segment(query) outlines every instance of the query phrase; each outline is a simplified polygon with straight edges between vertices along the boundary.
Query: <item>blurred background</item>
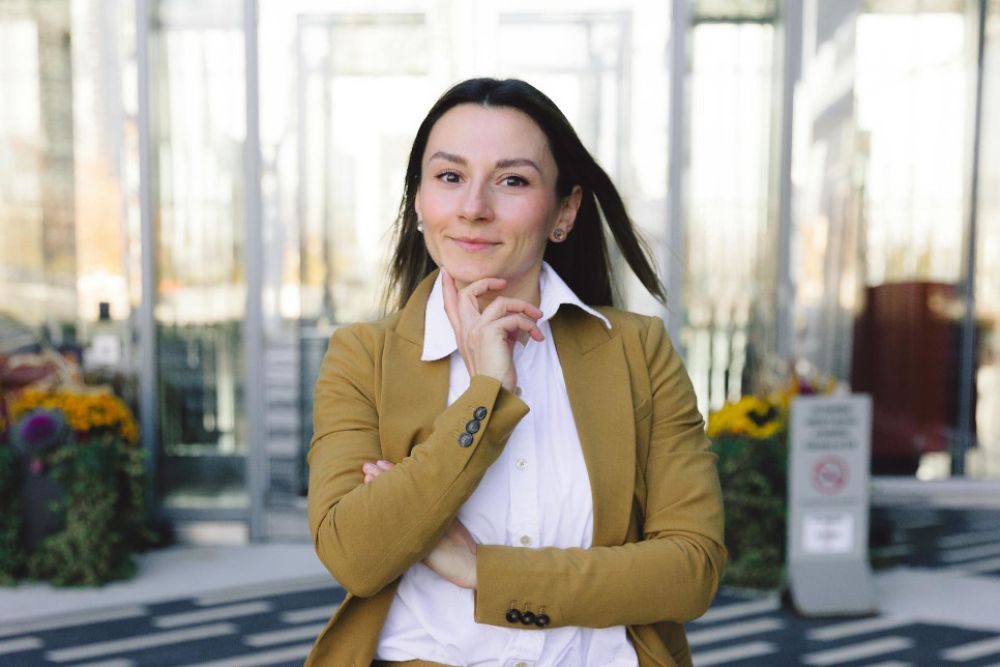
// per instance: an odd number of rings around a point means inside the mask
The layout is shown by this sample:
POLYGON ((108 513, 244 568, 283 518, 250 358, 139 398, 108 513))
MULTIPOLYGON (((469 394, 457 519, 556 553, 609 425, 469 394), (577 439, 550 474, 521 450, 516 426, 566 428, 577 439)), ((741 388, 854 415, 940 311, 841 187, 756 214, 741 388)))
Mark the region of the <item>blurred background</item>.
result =
POLYGON ((336 326, 378 315, 392 223, 398 209, 407 152, 418 124, 436 97, 455 81, 481 75, 524 78, 554 98, 619 187, 658 260, 670 297, 665 309, 623 275, 623 304, 664 318, 689 367, 704 412, 798 374, 831 379, 874 396, 873 469, 877 494, 998 493, 1000 456, 1000 0, 509 0, 503 3, 431 0, 0 0, 0 355, 46 346, 76 357, 87 371, 106 376, 137 412, 156 512, 183 531, 236 541, 305 538, 306 451, 311 434, 311 390, 327 340, 336 326))

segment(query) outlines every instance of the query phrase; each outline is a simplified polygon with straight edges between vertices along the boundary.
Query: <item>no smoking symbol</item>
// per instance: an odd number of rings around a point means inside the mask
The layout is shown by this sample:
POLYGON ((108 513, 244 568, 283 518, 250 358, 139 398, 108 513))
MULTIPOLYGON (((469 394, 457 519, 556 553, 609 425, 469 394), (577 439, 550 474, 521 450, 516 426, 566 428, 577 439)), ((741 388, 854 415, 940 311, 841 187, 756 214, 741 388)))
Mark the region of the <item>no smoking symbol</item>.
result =
POLYGON ((834 456, 828 456, 818 460, 813 467, 812 476, 813 485, 821 493, 831 495, 840 492, 846 484, 848 473, 847 463, 841 458, 834 456))

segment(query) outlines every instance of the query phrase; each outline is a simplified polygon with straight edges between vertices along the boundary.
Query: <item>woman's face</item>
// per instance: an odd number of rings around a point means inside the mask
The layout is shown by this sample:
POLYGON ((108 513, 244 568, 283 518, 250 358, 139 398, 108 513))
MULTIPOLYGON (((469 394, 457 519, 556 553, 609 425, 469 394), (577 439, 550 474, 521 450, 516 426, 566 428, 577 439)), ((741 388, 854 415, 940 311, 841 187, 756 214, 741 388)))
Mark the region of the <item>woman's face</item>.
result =
POLYGON ((423 221, 425 242, 431 258, 453 276, 460 287, 481 278, 496 277, 508 279, 507 294, 523 295, 535 289, 548 236, 557 225, 568 234, 581 199, 578 186, 566 199, 556 195, 557 167, 543 132, 529 116, 513 108, 461 104, 449 110, 432 127, 422 160, 421 182, 414 202, 418 218, 423 221))

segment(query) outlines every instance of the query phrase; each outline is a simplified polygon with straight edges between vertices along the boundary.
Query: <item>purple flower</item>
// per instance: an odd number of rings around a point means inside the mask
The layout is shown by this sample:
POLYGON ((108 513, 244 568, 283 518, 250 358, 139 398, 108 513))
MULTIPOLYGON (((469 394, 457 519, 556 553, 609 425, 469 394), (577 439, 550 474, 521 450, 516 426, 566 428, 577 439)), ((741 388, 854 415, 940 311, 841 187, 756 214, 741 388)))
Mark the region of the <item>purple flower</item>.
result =
POLYGON ((65 442, 69 432, 69 428, 64 416, 58 410, 37 409, 24 416, 15 426, 13 430, 13 443, 26 456, 37 457, 65 442))

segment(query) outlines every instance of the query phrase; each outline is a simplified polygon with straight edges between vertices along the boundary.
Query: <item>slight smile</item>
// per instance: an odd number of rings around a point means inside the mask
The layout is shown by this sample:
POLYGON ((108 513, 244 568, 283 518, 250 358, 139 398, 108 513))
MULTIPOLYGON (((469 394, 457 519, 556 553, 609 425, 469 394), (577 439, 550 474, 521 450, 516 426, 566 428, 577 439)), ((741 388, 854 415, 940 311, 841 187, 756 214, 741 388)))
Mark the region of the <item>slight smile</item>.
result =
POLYGON ((481 238, 465 237, 448 237, 464 250, 471 252, 476 252, 486 250, 499 245, 499 242, 492 242, 481 238))

